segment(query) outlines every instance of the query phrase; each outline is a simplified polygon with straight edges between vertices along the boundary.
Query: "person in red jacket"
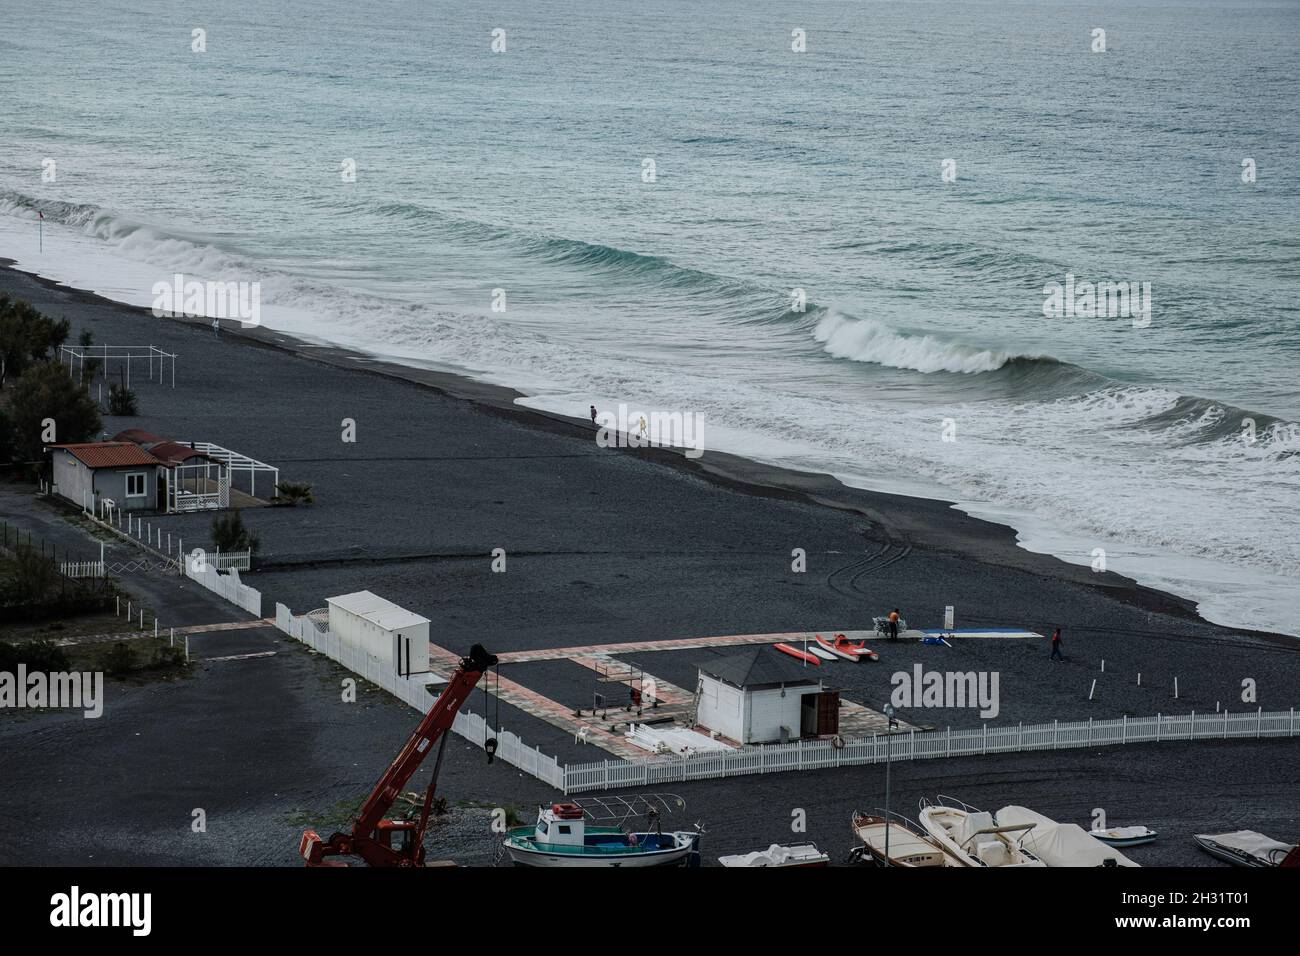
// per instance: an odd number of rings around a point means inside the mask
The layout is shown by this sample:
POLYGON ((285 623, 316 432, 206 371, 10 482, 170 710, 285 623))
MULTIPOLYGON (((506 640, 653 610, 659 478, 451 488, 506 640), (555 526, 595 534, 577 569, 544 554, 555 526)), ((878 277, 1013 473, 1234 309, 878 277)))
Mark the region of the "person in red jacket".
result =
POLYGON ((1065 661, 1061 652, 1061 630, 1058 626, 1052 634, 1051 641, 1052 651, 1050 660, 1057 661, 1065 661))

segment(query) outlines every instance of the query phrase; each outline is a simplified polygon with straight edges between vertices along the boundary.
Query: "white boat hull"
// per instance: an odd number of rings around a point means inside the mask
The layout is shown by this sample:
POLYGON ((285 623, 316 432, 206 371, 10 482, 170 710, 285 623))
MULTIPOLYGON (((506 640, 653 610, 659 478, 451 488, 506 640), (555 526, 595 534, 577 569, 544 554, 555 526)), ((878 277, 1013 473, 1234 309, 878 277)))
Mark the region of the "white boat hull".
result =
POLYGON ((514 846, 507 842, 506 850, 512 862, 517 865, 548 868, 556 867, 571 868, 608 868, 612 867, 635 868, 673 865, 682 863, 691 849, 690 845, 655 851, 604 856, 592 854, 553 853, 514 846))

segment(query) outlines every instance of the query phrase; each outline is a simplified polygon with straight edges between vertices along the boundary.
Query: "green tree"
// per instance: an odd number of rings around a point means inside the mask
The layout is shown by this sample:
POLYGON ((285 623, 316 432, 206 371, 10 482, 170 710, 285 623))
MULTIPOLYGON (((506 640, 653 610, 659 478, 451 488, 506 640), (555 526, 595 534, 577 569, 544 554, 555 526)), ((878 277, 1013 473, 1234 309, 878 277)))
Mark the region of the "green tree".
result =
POLYGON ((134 391, 118 384, 111 384, 109 391, 108 414, 115 416, 134 416, 138 414, 138 403, 134 391))
POLYGON ((41 457, 44 442, 45 420, 52 419, 55 424, 55 442, 62 443, 86 441, 97 435, 103 427, 98 406, 85 390, 57 363, 46 362, 32 366, 15 382, 10 397, 10 409, 16 456, 30 460, 41 457))
POLYGON ((0 294, 0 391, 11 381, 18 378, 33 364, 54 360, 59 347, 66 341, 70 328, 67 319, 55 321, 45 316, 28 303, 0 294))
POLYGON ((256 553, 260 546, 260 538, 255 534, 250 532, 244 525, 241 511, 236 510, 227 514, 215 516, 212 525, 212 541, 218 551, 227 552, 248 550, 252 553, 256 553))
MULTIPOLYGON (((87 386, 94 381, 102 364, 100 359, 85 358, 81 363, 81 385, 87 386)), ((79 343, 84 351, 93 345, 93 334, 88 328, 80 332, 79 343)))

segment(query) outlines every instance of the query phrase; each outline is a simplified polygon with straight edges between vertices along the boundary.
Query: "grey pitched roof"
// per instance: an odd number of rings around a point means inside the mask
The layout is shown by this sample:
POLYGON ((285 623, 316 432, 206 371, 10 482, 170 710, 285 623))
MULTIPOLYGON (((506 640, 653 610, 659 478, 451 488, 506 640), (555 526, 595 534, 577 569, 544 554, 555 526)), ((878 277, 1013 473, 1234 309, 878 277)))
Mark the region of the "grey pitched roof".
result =
POLYGON ((759 645, 732 655, 700 661, 697 665, 700 671, 738 687, 748 687, 768 685, 814 683, 819 681, 819 668, 805 667, 768 645, 759 645))

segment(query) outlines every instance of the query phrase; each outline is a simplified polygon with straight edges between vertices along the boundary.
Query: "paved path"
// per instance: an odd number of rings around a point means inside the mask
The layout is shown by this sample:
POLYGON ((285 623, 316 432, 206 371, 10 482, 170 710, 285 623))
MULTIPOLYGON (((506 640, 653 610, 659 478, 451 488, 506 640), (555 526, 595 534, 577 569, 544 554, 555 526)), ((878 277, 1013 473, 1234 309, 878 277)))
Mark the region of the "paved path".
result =
MULTIPOLYGON (((501 700, 529 714, 578 737, 584 737, 587 742, 624 759, 644 757, 646 751, 627 742, 621 735, 611 733, 599 724, 575 716, 572 710, 510 679, 493 675, 488 692, 499 694, 501 700)), ((450 667, 456 667, 461 657, 431 643, 429 656, 440 660, 450 667)))
POLYGON ((675 651, 785 642, 800 644, 806 640, 811 642, 819 635, 826 637, 841 633, 853 640, 873 640, 877 637, 874 631, 826 629, 818 632, 784 632, 764 634, 730 635, 669 640, 643 641, 618 644, 604 644, 501 653, 499 657, 502 663, 518 663, 569 658, 586 654, 622 655, 639 652, 675 651))

